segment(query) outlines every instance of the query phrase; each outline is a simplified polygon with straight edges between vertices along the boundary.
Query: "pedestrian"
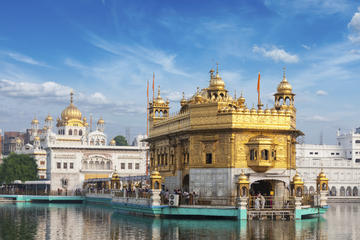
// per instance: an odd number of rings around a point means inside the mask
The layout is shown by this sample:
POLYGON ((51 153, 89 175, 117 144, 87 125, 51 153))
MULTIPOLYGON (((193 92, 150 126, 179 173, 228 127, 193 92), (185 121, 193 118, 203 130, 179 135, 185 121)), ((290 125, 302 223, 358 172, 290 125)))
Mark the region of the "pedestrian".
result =
POLYGON ((260 209, 260 200, 258 196, 256 196, 255 203, 255 209, 260 209))
POLYGON ((261 208, 264 209, 266 201, 264 196, 260 193, 259 195, 260 195, 261 208))

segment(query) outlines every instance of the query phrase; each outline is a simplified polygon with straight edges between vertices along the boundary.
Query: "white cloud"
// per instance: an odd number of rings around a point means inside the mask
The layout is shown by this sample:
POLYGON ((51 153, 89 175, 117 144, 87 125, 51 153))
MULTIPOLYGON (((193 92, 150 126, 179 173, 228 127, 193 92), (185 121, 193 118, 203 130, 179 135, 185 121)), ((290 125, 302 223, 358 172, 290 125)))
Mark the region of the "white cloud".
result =
MULTIPOLYGON (((31 101, 38 102, 45 101, 55 103, 60 103, 62 104, 69 101, 69 94, 72 90, 72 88, 53 82, 36 83, 28 82, 17 82, 4 79, 0 79, 0 92, 4 96, 14 99, 20 99, 25 98, 31 101)), ((127 103, 111 101, 105 97, 102 93, 98 92, 90 94, 75 91, 75 102, 82 104, 85 108, 92 109, 100 109, 104 111, 106 109, 114 114, 120 115, 127 113, 141 113, 145 111, 141 106, 131 103, 127 103)))
POLYGON ((316 93, 316 95, 321 96, 329 95, 328 94, 326 91, 322 90, 318 90, 316 93))
POLYGON ((355 42, 360 42, 360 6, 357 13, 356 11, 348 25, 348 29, 349 28, 351 32, 349 36, 350 41, 355 42))
POLYGON ((88 36, 91 44, 112 54, 123 57, 128 58, 135 58, 137 62, 143 62, 155 64, 160 65, 165 71, 173 74, 185 76, 189 76, 190 75, 175 66, 175 62, 176 54, 168 54, 160 50, 147 48, 139 45, 130 46, 113 43, 107 41, 89 32, 88 36))
POLYGON ((280 49, 275 46, 268 50, 262 47, 259 47, 255 45, 253 47, 253 52, 262 54, 265 58, 266 57, 270 58, 277 62, 280 61, 282 61, 288 63, 295 63, 299 61, 299 59, 297 55, 293 55, 287 52, 283 49, 280 49))
POLYGON ((303 44, 301 45, 304 49, 309 50, 312 48, 310 46, 303 44))
POLYGON ((304 120, 310 121, 323 122, 327 122, 331 121, 327 118, 319 115, 314 115, 309 117, 308 117, 304 120))
POLYGON ((5 52, 6 55, 12 59, 17 61, 32 65, 45 66, 47 66, 47 64, 38 61, 30 57, 19 53, 13 52, 5 52))
POLYGON ((69 94, 72 88, 65 86, 61 85, 54 82, 35 83, 27 82, 17 82, 5 79, 0 79, 0 92, 7 96, 14 97, 47 97, 51 96, 56 97, 61 97, 69 94))

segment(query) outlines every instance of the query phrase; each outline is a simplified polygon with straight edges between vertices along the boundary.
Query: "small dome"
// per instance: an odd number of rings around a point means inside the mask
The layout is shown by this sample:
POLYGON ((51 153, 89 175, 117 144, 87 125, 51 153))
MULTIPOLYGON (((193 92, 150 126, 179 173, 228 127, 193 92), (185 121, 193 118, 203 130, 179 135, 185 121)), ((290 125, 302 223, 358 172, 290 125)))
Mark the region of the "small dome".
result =
POLYGON ((302 180, 297 171, 293 178, 293 182, 302 182, 302 180))
POLYGON ((49 113, 45 120, 46 121, 52 121, 53 119, 50 115, 49 113))
POLYGON ((23 141, 19 138, 17 138, 16 141, 17 144, 21 144, 22 142, 23 141))
POLYGON ((245 102, 245 98, 241 95, 237 100, 239 104, 244 104, 245 102))
POLYGON ((36 141, 40 141, 40 137, 39 136, 35 136, 34 139, 36 141))
POLYGON ((151 172, 151 176, 160 176, 160 173, 157 171, 155 170, 151 172))
POLYGON ((265 108, 265 114, 270 114, 271 112, 271 110, 267 108, 266 110, 265 108))
POLYGON ((111 179, 112 177, 112 180, 118 180, 120 178, 119 175, 116 170, 113 172, 111 179))
POLYGON ((31 123, 34 124, 39 124, 39 120, 38 122, 37 118, 34 118, 31 123))
POLYGON ((255 114, 257 112, 255 108, 253 106, 250 111, 251 114, 255 114))
POLYGON ((322 169, 318 176, 319 179, 326 179, 326 176, 324 172, 323 171, 322 169))
POLYGON ((98 125, 101 124, 105 124, 105 121, 101 118, 100 118, 97 123, 98 125))
POLYGON ((284 71, 283 80, 280 82, 277 88, 277 92, 279 93, 283 93, 286 94, 292 93, 292 88, 291 84, 287 81, 285 74, 285 69, 284 71))
POLYGON ((116 144, 116 142, 113 138, 110 142, 111 147, 112 146, 115 146, 116 144))

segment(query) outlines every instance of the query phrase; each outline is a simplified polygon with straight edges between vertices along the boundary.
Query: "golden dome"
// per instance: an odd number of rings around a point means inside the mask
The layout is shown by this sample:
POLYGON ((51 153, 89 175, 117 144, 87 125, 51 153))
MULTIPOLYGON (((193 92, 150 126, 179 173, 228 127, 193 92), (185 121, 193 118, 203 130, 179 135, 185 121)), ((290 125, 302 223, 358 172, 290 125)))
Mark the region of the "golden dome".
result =
POLYGON ((105 124, 105 122, 102 118, 102 117, 98 120, 97 124, 105 124))
POLYGON ((116 144, 116 142, 113 138, 110 142, 111 147, 112 146, 115 146, 116 144))
POLYGON ((112 175, 112 180, 118 180, 120 178, 118 173, 115 171, 117 170, 115 170, 112 175))
POLYGON ((82 114, 78 108, 73 104, 73 92, 70 93, 71 98, 70 101, 70 105, 62 111, 61 116, 62 119, 65 120, 70 120, 74 119, 81 120, 82 116, 82 114))
POLYGON ((214 75, 214 71, 212 68, 210 71, 210 86, 208 87, 212 88, 219 89, 224 89, 225 85, 224 81, 222 79, 219 74, 218 69, 218 65, 217 63, 217 68, 215 76, 214 75))
POLYGON ((40 141, 40 137, 39 136, 35 136, 34 139, 36 141, 40 141))
POLYGON ((151 172, 151 176, 160 176, 160 173, 157 171, 155 170, 151 172))
POLYGON ((247 184, 249 183, 248 178, 245 174, 243 170, 242 171, 242 172, 238 178, 238 183, 241 184, 247 184))
POLYGON ((277 88, 277 92, 279 93, 283 93, 287 94, 292 93, 292 88, 291 84, 287 81, 285 74, 285 69, 284 71, 283 80, 280 82, 277 88))
POLYGON ((322 169, 318 176, 319 179, 327 179, 325 174, 322 169))
POLYGON ((32 122, 30 123, 35 124, 39 124, 39 122, 36 117, 32 120, 32 122))
POLYGON ((241 92, 241 95, 237 100, 240 105, 243 105, 245 103, 245 99, 242 94, 241 92))
POLYGON ((19 138, 17 138, 16 141, 17 144, 21 144, 22 142, 23 141, 19 138))
POLYGON ((199 87, 198 86, 197 91, 195 97, 195 102, 197 102, 197 103, 202 101, 203 97, 201 96, 199 91, 199 87))
POLYGON ((301 183, 302 181, 301 177, 299 175, 297 171, 293 178, 293 182, 296 183, 294 182, 298 183, 301 183))
POLYGON ((183 96, 180 102, 181 106, 184 106, 186 103, 187 102, 184 95, 184 93, 183 91, 183 96))
POLYGON ((46 121, 52 121, 53 119, 50 115, 49 113, 45 120, 46 121))
POLYGON ((161 96, 160 95, 160 85, 158 88, 158 95, 156 99, 155 98, 154 102, 160 104, 165 104, 165 102, 161 96))

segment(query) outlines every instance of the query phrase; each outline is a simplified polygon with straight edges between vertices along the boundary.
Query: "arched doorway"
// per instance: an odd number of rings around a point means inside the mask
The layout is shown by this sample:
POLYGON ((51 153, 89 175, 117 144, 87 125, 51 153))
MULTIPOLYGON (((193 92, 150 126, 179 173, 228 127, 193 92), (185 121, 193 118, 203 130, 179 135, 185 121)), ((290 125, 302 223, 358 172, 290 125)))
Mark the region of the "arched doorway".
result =
POLYGON ((182 183, 182 189, 183 191, 187 191, 188 193, 189 189, 189 176, 188 174, 184 176, 182 183))
POLYGON ((307 186, 304 186, 304 194, 308 194, 308 190, 307 186))
POLYGON ((346 190, 346 196, 352 196, 352 191, 351 187, 348 186, 346 190))
POLYGON ((315 192, 315 188, 312 186, 310 186, 309 190, 309 194, 314 194, 315 192))
POLYGON ((355 187, 353 189, 353 196, 358 196, 358 189, 359 188, 355 187))
POLYGON ((268 196, 270 196, 270 192, 273 190, 271 182, 266 180, 262 180, 254 182, 251 184, 250 193, 252 195, 256 195, 260 193, 263 195, 268 196))
POLYGON ((342 186, 340 189, 340 196, 345 196, 345 188, 342 186))
POLYGON ((336 196, 336 189, 334 185, 332 188, 331 186, 330 195, 332 196, 336 196))

